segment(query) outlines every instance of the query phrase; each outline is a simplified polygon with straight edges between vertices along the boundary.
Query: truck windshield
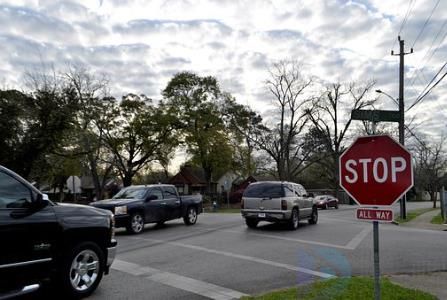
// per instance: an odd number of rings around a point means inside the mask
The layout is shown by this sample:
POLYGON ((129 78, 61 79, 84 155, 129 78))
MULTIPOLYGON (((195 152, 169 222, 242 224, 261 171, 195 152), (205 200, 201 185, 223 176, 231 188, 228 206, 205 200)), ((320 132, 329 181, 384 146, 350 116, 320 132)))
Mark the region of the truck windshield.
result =
POLYGON ((143 199, 146 193, 147 189, 143 188, 125 188, 121 190, 111 199, 143 199))
POLYGON ((284 197, 284 192, 282 184, 264 183, 260 184, 253 184, 248 186, 243 195, 244 197, 259 198, 275 198, 284 197))

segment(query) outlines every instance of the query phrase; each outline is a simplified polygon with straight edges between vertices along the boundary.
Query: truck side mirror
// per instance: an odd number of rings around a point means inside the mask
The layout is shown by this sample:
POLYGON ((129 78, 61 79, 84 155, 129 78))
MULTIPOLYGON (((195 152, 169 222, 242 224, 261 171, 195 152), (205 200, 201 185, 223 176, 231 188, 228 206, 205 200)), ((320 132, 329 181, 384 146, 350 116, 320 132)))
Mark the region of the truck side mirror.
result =
POLYGON ((31 207, 33 209, 40 209, 44 207, 48 204, 49 198, 47 194, 40 194, 40 193, 33 199, 31 207))

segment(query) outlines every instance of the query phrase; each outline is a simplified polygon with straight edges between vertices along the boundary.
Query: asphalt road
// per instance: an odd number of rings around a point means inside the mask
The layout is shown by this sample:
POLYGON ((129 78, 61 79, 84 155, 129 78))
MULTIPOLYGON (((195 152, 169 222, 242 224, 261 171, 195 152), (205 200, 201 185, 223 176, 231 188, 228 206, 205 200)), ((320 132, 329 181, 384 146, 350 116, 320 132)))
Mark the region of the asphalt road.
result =
MULTIPOLYGON (((303 221, 298 231, 290 231, 280 225, 261 223, 257 229, 248 229, 239 214, 201 214, 197 224, 193 226, 185 226, 181 220, 168 222, 162 227, 147 225, 143 234, 131 236, 119 229, 117 235, 119 250, 110 275, 104 277, 98 289, 89 299, 228 299, 237 298, 245 294, 258 294, 269 290, 301 284, 334 276, 372 275, 373 257, 372 224, 367 222, 359 222, 354 219, 354 206, 343 206, 339 209, 320 210, 320 217, 317 225, 308 225, 307 221, 303 221)), ((380 224, 380 254, 382 274, 416 273, 443 270, 447 270, 447 232, 404 228, 391 224, 380 224)), ((410 204, 409 209, 430 204, 410 204)))

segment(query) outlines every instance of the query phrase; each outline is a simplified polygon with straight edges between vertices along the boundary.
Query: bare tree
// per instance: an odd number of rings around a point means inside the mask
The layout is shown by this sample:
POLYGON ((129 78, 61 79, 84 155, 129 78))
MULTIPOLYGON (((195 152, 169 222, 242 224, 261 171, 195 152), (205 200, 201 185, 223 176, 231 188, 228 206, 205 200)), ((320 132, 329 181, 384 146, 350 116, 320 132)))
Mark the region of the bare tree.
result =
POLYGON ((312 99, 308 92, 313 82, 313 78, 306 78, 300 71, 299 65, 295 62, 282 61, 274 65, 270 72, 270 78, 266 83, 268 89, 273 97, 273 101, 277 109, 279 116, 279 122, 274 124, 269 124, 265 126, 270 130, 264 131, 256 138, 255 142, 258 148, 268 153, 271 158, 275 161, 278 179, 283 180, 291 180, 299 174, 303 169, 304 165, 309 153, 305 151, 302 146, 301 138, 309 119, 307 113, 308 105, 312 104, 312 99))
POLYGON ((338 164, 339 158, 345 148, 345 141, 352 123, 352 120, 350 115, 352 110, 365 108, 373 105, 376 99, 369 99, 368 94, 375 83, 371 81, 364 84, 359 84, 354 82, 346 85, 341 83, 336 83, 326 86, 325 90, 319 98, 315 99, 312 108, 307 111, 307 115, 312 123, 311 136, 308 137, 308 143, 307 148, 317 150, 313 154, 313 159, 326 169, 336 193, 338 193, 339 187, 339 168, 338 164))
POLYGON ((99 200, 103 198, 106 183, 113 169, 113 164, 108 163, 104 156, 108 156, 106 148, 104 144, 103 131, 98 127, 102 122, 98 122, 107 106, 111 105, 111 98, 107 97, 108 93, 108 81, 106 77, 94 75, 86 69, 80 66, 70 66, 68 71, 63 76, 71 88, 72 92, 77 99, 82 109, 78 111, 76 118, 77 129, 74 133, 76 142, 81 154, 84 157, 93 182, 96 198, 99 200))
POLYGON ((427 143, 420 138, 417 138, 418 142, 413 150, 414 159, 416 163, 415 170, 415 176, 416 186, 420 189, 429 193, 430 199, 433 203, 433 208, 437 208, 437 193, 441 187, 447 167, 447 157, 443 145, 445 141, 445 137, 443 135, 438 142, 427 143))

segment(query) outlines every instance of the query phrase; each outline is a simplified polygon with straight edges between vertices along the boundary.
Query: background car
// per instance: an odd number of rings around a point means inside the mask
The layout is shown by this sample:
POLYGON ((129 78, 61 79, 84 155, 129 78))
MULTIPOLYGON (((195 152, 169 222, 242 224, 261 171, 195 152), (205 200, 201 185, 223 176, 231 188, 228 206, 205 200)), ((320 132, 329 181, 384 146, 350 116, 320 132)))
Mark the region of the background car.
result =
POLYGON ((288 224, 289 228, 293 230, 297 229, 302 219, 307 219, 310 224, 316 224, 318 220, 318 212, 313 200, 306 191, 302 185, 293 182, 269 181, 258 181, 260 182, 251 183, 244 192, 241 204, 241 214, 245 219, 246 225, 250 228, 255 228, 260 221, 275 222, 279 222, 288 224))
POLYGON ((321 195, 313 197, 316 200, 314 200, 318 208, 323 209, 328 209, 329 207, 333 207, 337 209, 338 209, 339 205, 339 200, 333 196, 331 195, 321 195))
POLYGON ((132 234, 137 234, 142 232, 146 223, 156 223, 160 225, 167 221, 179 218, 183 218, 186 225, 192 225, 196 223, 198 216, 202 211, 202 195, 196 195, 179 196, 175 186, 162 184, 153 184, 151 185, 130 186, 123 189, 111 199, 109 199, 93 202, 89 205, 99 208, 109 210, 114 213, 116 222, 115 227, 126 227, 127 231, 132 234))

